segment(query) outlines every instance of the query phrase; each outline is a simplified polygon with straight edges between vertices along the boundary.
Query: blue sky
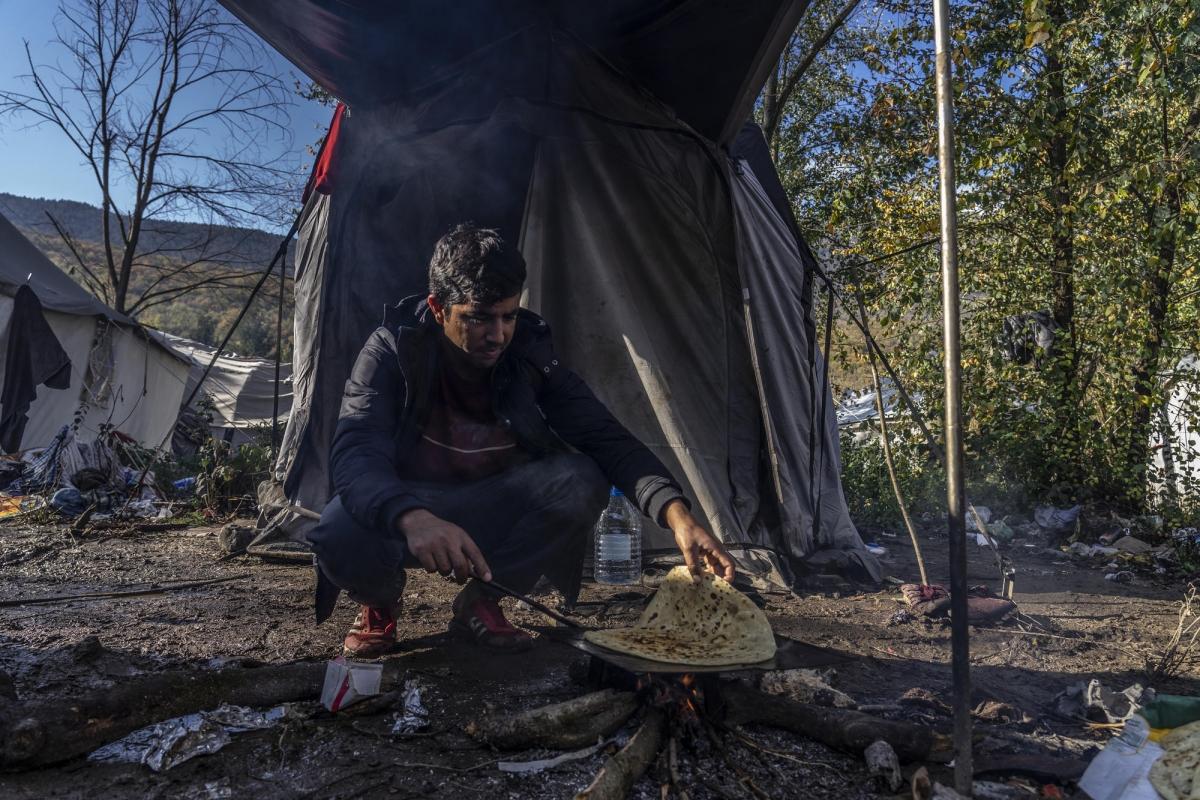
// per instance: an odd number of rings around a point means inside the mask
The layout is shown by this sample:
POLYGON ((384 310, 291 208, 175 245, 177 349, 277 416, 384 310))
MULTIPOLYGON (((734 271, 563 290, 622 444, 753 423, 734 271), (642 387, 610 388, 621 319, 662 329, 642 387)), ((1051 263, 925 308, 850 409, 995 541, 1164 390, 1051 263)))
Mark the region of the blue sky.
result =
MULTIPOLYGON (((98 204, 101 195, 91 173, 60 132, 48 126, 29 128, 27 123, 16 118, 0 116, 0 147, 4 153, 4 168, 0 172, 0 191, 27 196, 74 200, 98 204)), ((53 0, 0 0, 0 18, 6 21, 0 28, 0 90, 21 90, 27 85, 18 76, 28 73, 24 44, 27 39, 36 63, 55 62, 60 51, 49 44, 54 37, 53 23, 59 4, 53 0)), ((275 142, 271 145, 286 158, 284 164, 300 173, 312 161, 304 146, 315 141, 328 123, 331 110, 297 98, 290 110, 291 143, 275 142)), ((267 66, 289 86, 300 76, 292 65, 272 50, 267 66)))

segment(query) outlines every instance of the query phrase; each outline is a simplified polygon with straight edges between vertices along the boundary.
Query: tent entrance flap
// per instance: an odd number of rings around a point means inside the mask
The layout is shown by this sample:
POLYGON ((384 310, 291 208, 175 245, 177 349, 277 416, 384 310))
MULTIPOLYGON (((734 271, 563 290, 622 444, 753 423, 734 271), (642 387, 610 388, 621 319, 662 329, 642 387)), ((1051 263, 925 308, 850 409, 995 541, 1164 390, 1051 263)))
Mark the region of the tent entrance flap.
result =
MULTIPOLYGON (((816 419, 807 382, 821 370, 812 341, 802 244, 752 174, 733 175, 727 153, 574 36, 543 30, 528 30, 464 63, 420 103, 356 108, 342 119, 332 194, 310 194, 297 247, 294 404, 277 466, 289 504, 318 514, 331 495, 328 453, 347 374, 366 338, 382 322, 385 304, 426 291, 428 260, 436 240, 457 222, 472 221, 519 240, 530 271, 524 301, 551 323, 560 357, 589 384, 625 425, 666 463, 713 528, 751 572, 786 577, 819 547, 841 548, 868 580, 880 574, 848 517, 839 482, 835 414, 817 437, 828 454, 821 475, 808 474, 808 440, 816 419), (821 529, 813 533, 814 508, 805 488, 819 482, 821 529), (764 456, 768 436, 779 465, 773 472, 764 456), (500 76, 497 64, 523 62, 500 76), (753 346, 745 324, 754 318, 753 346)), ((647 548, 673 546, 669 532, 655 528, 647 533, 647 548)), ((299 541, 312 520, 296 516, 283 533, 299 541)))

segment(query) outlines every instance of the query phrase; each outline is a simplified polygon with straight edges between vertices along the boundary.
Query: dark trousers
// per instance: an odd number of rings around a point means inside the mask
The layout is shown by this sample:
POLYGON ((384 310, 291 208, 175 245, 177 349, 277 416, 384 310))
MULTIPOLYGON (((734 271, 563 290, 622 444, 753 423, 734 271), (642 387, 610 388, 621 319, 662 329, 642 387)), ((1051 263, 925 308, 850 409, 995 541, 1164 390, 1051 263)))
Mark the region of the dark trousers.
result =
MULTIPOLYGON (((521 593, 528 592, 544 574, 572 604, 578 596, 586 538, 607 502, 608 483, 593 460, 578 453, 547 456, 477 482, 457 485, 410 483, 407 487, 432 514, 461 527, 472 537, 486 559, 496 582, 521 593)), ((325 508, 320 522, 308 536, 318 562, 318 622, 330 614, 337 594, 321 590, 325 581, 348 593, 356 603, 391 609, 402 598, 406 567, 419 567, 398 530, 374 530, 355 521, 336 496, 325 508)))

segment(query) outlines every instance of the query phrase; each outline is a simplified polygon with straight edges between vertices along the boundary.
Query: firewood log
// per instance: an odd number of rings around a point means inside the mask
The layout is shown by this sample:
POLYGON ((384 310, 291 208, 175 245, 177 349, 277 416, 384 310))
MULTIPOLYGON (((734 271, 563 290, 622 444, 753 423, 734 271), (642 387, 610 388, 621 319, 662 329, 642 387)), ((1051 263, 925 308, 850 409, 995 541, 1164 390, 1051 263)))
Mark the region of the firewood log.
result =
POLYGON ((877 740, 883 740, 892 746, 901 760, 906 762, 949 760, 952 756, 952 744, 948 738, 925 727, 906 722, 886 720, 851 710, 814 706, 776 695, 769 694, 737 682, 722 684, 721 694, 727 715, 726 722, 731 724, 758 723, 790 731, 821 742, 835 748, 858 754, 877 740))
POLYGON ((285 702, 318 698, 326 667, 324 663, 297 663, 249 668, 233 667, 216 670, 180 670, 142 676, 73 698, 52 698, 0 704, 0 769, 24 769, 57 763, 77 757, 142 727, 170 718, 217 707, 222 703, 265 708, 285 702))
POLYGON ((649 709, 640 727, 624 748, 608 759, 591 784, 575 796, 575 800, 625 800, 632 788, 655 760, 661 748, 666 725, 665 715, 657 709, 649 709))

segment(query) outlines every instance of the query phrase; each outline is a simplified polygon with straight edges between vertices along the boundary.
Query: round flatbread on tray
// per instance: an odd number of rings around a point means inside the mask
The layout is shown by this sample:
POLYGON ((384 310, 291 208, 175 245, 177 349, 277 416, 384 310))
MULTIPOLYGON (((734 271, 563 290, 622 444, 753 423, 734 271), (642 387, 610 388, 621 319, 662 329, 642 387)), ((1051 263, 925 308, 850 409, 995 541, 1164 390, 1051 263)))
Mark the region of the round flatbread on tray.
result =
POLYGON ((671 570, 636 624, 632 627, 587 632, 584 639, 610 650, 655 661, 698 666, 715 666, 756 663, 772 658, 776 648, 773 632, 765 615, 752 601, 723 579, 706 571, 695 581, 685 565, 671 570))

